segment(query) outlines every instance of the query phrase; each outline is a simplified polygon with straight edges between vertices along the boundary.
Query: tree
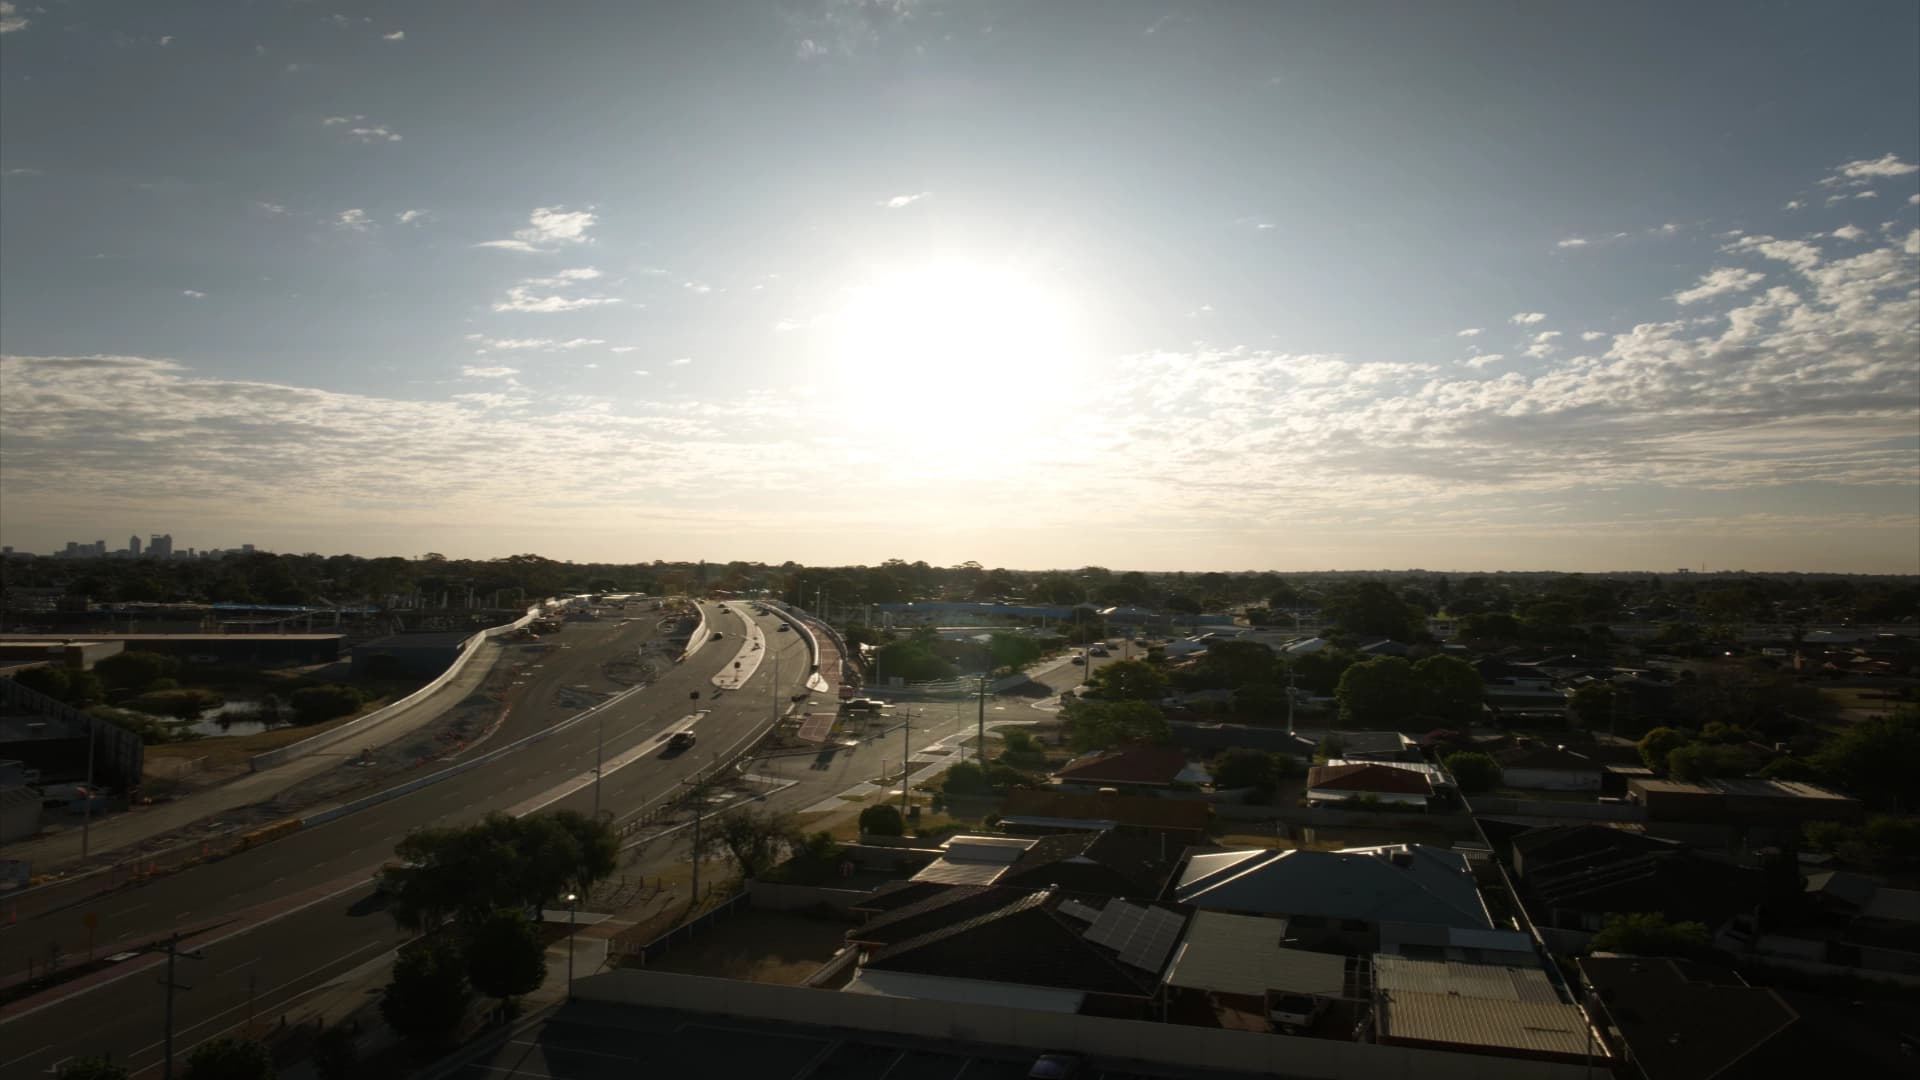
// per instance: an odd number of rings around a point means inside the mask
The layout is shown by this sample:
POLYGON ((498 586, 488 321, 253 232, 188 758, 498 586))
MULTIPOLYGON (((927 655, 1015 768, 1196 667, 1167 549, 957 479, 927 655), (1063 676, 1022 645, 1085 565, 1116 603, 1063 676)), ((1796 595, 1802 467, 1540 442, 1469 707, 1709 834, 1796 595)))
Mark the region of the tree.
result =
POLYGON ((1591 952, 1609 952, 1648 957, 1692 957, 1707 951, 1712 943, 1705 924, 1688 921, 1670 923, 1663 913, 1649 912, 1608 915, 1602 929, 1595 934, 1589 946, 1591 952))
POLYGON ((917 636, 894 641, 882 646, 875 651, 875 665, 880 676, 888 678, 897 677, 910 682, 933 681, 952 678, 956 670, 953 665, 934 653, 930 636, 924 638, 917 636))
POLYGON ((1138 660, 1124 660, 1101 668, 1093 673, 1088 681, 1103 698, 1114 701, 1157 702, 1166 696, 1168 681, 1166 676, 1157 666, 1138 660))
POLYGON ((1630 707, 1625 700, 1626 693, 1610 683, 1594 682, 1578 688, 1568 700, 1567 713, 1569 725, 1588 731, 1612 731, 1618 717, 1628 712, 1630 707))
POLYGON ((441 1043, 454 1033, 464 1018, 473 994, 467 979, 465 962, 457 941, 445 935, 433 935, 403 949, 395 963, 392 979, 386 987, 380 1002, 380 1013, 392 1029, 404 1037, 431 1044, 441 1043))
POLYGON ((1526 635, 1518 619, 1509 614, 1493 612, 1482 612, 1461 617, 1456 624, 1456 632, 1461 640, 1475 642, 1518 641, 1526 635))
POLYGON ((72 673, 63 665, 41 664, 19 670, 10 676, 18 685, 58 701, 67 701, 73 689, 72 673))
POLYGON ((144 690, 158 680, 176 676, 181 666, 176 658, 162 654, 137 650, 126 651, 103 658, 94 665, 94 671, 106 687, 114 689, 144 690))
POLYGON ((728 812, 710 826, 703 843, 710 852, 722 854, 731 859, 739 869, 743 878, 756 878, 780 861, 788 848, 799 845, 804 838, 791 816, 761 811, 750 807, 728 812))
POLYGON ((68 1059, 59 1069, 58 1080, 129 1080, 130 1072, 127 1067, 103 1057, 80 1057, 68 1059))
POLYGON ((619 839, 607 821, 594 819, 577 811, 563 810, 545 816, 574 842, 573 863, 564 879, 569 891, 585 895, 599 882, 609 879, 618 869, 619 853, 619 839))
POLYGON ((1269 792, 1276 786, 1280 771, 1273 754, 1259 750, 1235 748, 1222 753, 1210 766, 1214 787, 1220 790, 1233 790, 1247 788, 1269 792))
POLYGON ((1040 659, 1042 652, 1039 642, 1030 636, 1002 631, 993 631, 990 636, 988 648, 989 661, 993 669, 1017 671, 1025 668, 1040 659))
POLYGON ((859 815, 859 830, 864 835, 887 836, 897 837, 905 834, 904 822, 897 808, 890 803, 884 803, 866 807, 859 815))
POLYGON ((1761 767, 1764 759, 1759 752, 1746 745, 1724 745, 1700 740, 1677 748, 1668 753, 1667 772, 1675 779, 1686 781, 1698 781, 1716 777, 1742 777, 1761 767))
POLYGON ((1276 658, 1271 648, 1261 642, 1230 640, 1210 641, 1206 650, 1193 666, 1193 687, 1198 688, 1237 688, 1253 684, 1277 684, 1284 681, 1276 658))
POLYGON ((1912 803, 1915 792, 1914 777, 1920 774, 1920 710, 1907 708, 1888 715, 1870 717, 1854 724, 1833 739, 1814 756, 1813 763, 1831 781, 1873 805, 1897 811, 1912 803))
POLYGON ((1459 751, 1444 756, 1442 762, 1447 771, 1453 775, 1462 792, 1483 792, 1499 786, 1503 771, 1497 761, 1488 754, 1472 751, 1459 751))
POLYGON ((1365 581, 1336 593, 1322 605, 1322 614, 1344 632, 1365 637, 1383 637, 1412 642, 1425 636, 1425 612, 1406 602, 1383 582, 1365 581))
POLYGON ((337 1024, 322 1031, 315 1039, 312 1056, 312 1061, 315 1071, 322 1080, 347 1080, 354 1072, 359 1062, 358 1044, 353 1029, 343 1024, 337 1024))
POLYGON ((1821 850, 1831 852, 1847 865, 1882 873, 1899 870, 1920 860, 1920 821, 1875 813, 1859 823, 1815 822, 1805 825, 1804 832, 1809 844, 1821 850))
POLYGON ((1400 657, 1377 657, 1351 666, 1341 677, 1335 695, 1339 703, 1342 724, 1356 728, 1396 728, 1411 717, 1422 712, 1424 696, 1412 664, 1400 657))
POLYGON ((1650 730, 1638 743, 1640 755, 1646 766, 1658 774, 1665 775, 1670 754, 1691 741, 1691 736, 1677 729, 1662 726, 1650 730))
POLYGON ((298 724, 312 724, 351 714, 360 708, 362 701, 359 691, 352 687, 336 684, 325 684, 320 686, 306 687, 293 691, 289 698, 289 704, 298 724))
POLYGON ((1420 685, 1424 711, 1453 725, 1470 726, 1484 716, 1485 684, 1479 673, 1472 665, 1457 657, 1445 655, 1433 655, 1414 663, 1413 672, 1420 685))
POLYGON ((1164 743, 1170 740, 1171 734, 1165 715, 1158 706, 1142 701, 1082 701, 1073 705, 1067 717, 1071 725, 1070 744, 1077 750, 1089 750, 1144 743, 1164 743))
POLYGON ((545 946, 536 927, 520 909, 500 909, 470 929, 464 947, 468 980, 477 991, 506 1003, 538 988, 546 978, 545 946))
POLYGON ((254 1039, 235 1037, 219 1037, 200 1044, 188 1057, 183 1080, 273 1080, 276 1074, 271 1053, 264 1044, 254 1039))

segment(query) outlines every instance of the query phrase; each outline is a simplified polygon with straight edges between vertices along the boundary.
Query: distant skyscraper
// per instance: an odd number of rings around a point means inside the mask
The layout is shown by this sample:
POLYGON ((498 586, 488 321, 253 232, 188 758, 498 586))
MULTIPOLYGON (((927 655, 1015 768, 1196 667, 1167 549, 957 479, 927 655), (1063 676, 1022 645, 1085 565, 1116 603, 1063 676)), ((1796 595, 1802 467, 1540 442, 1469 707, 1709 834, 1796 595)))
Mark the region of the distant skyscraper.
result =
POLYGON ((141 538, 136 534, 130 537, 128 549, 130 555, 136 557, 141 554, 142 544, 141 538))
POLYGON ((173 552, 172 538, 170 534, 152 534, 148 546, 148 554, 155 558, 163 559, 170 558, 173 552))
POLYGON ((104 557, 107 553, 107 542, 103 539, 99 539, 94 542, 93 547, 93 553, 97 556, 104 557))

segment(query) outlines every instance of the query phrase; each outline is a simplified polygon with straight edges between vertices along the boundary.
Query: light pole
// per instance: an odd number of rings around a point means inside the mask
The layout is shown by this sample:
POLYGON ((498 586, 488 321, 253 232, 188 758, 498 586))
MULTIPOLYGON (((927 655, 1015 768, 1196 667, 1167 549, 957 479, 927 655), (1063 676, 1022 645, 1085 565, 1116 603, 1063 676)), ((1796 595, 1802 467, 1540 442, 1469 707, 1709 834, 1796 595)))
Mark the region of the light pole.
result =
POLYGON ((605 713, 603 707, 597 715, 597 731, 596 762, 594 774, 593 810, 592 817, 597 821, 600 815, 601 797, 601 784, 604 755, 604 727, 605 713))
POLYGON ((568 905, 569 917, 567 991, 567 1000, 571 1001, 573 997, 575 934, 577 926, 577 909, 579 898, 576 893, 568 893, 565 898, 568 905))
POLYGON ((88 854, 90 835, 91 810, 95 796, 94 783, 95 737, 94 719, 91 713, 86 713, 86 722, 85 726, 88 750, 87 757, 87 778, 86 785, 87 797, 84 813, 81 856, 85 858, 88 854))
POLYGON ((984 770, 985 764, 984 717, 986 696, 987 676, 983 673, 980 680, 978 700, 978 733, 977 738, 976 761, 984 770))
POLYGON ((167 964, 165 980, 163 984, 166 989, 164 1016, 163 1059, 163 1080, 172 1080, 174 1056, 173 1052, 174 1030, 174 991, 192 988, 175 981, 176 960, 182 956, 196 960, 205 959, 199 950, 183 954, 178 949, 180 934, 175 930, 166 942, 167 964))

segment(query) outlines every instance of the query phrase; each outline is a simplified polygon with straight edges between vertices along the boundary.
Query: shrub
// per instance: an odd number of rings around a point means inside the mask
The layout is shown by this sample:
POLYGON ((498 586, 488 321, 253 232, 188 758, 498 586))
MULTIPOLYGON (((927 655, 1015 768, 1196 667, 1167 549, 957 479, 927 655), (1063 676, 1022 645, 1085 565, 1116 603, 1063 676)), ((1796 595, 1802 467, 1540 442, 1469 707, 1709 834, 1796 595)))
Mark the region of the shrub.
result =
POLYGON ((191 688, 177 688, 149 692, 131 699, 126 703, 129 708, 146 713, 189 719, 198 717, 201 713, 221 706, 225 702, 221 694, 210 690, 191 688))
POLYGON ((904 835, 904 823, 897 808, 890 803, 870 806, 862 810, 859 816, 859 826, 861 833, 869 835, 898 837, 904 835))
POLYGON ((1443 766, 1454 776, 1462 792, 1480 792, 1489 790, 1499 784, 1502 771, 1497 761, 1487 754, 1473 751, 1462 751, 1446 755, 1442 760, 1443 766))
POLYGON ((297 723, 312 724, 351 714, 363 704, 360 692, 351 687, 335 684, 324 684, 293 691, 288 701, 297 723))
POLYGON ((103 658, 94 665, 94 671, 108 688, 138 690, 155 688, 153 684, 158 680, 171 677, 178 673, 180 665, 176 658, 155 652, 131 650, 103 658))

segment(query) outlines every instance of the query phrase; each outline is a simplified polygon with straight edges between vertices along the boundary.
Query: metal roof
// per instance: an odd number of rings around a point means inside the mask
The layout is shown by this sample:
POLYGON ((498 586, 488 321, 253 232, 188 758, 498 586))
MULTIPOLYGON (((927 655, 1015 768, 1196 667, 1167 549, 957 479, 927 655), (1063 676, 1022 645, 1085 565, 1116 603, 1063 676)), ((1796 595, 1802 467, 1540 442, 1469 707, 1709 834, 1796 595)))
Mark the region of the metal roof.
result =
POLYGON ((1414 1042, 1485 1048, 1498 1048, 1578 1058, 1588 1053, 1604 1058, 1604 1047, 1590 1036, 1585 1014, 1573 1005, 1466 997, 1453 994, 1382 989, 1376 1013, 1381 1043, 1414 1042))
POLYGON ((1346 991, 1346 957, 1283 947, 1287 926, 1286 920, 1197 911, 1163 981, 1169 985, 1192 989, 1259 997, 1270 991, 1338 997, 1346 991))
POLYGON ((1546 973, 1541 969, 1451 961, 1420 959, 1377 953, 1373 958, 1375 983, 1380 989, 1454 995, 1478 999, 1549 1004, 1564 1003, 1546 973))

